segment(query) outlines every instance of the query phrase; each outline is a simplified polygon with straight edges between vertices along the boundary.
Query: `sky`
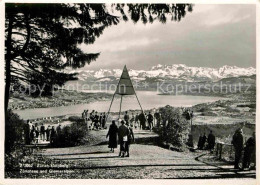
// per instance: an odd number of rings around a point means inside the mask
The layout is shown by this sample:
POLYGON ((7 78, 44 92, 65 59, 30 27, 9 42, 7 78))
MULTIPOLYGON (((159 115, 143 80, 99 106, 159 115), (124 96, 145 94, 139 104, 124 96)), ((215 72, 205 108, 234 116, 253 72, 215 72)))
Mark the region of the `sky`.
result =
POLYGON ((184 64, 188 66, 205 67, 212 67, 216 68, 228 65, 242 67, 256 67, 256 26, 255 22, 256 10, 255 5, 228 5, 224 4, 220 5, 201 5, 195 4, 192 12, 187 12, 186 16, 179 22, 176 22, 168 20, 166 24, 155 22, 152 24, 145 24, 139 23, 135 24, 131 21, 125 22, 122 21, 120 24, 106 28, 101 36, 97 38, 94 44, 90 45, 80 45, 81 49, 85 52, 90 53, 100 52, 101 53, 98 59, 90 64, 82 68, 87 70, 110 69, 122 69, 124 65, 132 69, 142 69, 147 70, 158 64, 184 64))

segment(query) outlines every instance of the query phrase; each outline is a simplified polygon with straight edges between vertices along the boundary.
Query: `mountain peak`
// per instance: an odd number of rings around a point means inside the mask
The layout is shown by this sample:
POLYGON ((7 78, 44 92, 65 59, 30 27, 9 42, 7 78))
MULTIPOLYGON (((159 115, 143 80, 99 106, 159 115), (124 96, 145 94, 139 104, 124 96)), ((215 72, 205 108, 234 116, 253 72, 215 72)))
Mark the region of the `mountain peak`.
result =
MULTIPOLYGON (((224 78, 244 76, 250 76, 256 74, 256 69, 252 67, 246 68, 242 68, 235 66, 231 66, 225 65, 219 68, 201 67, 190 67, 184 64, 176 64, 166 65, 158 64, 147 70, 139 70, 129 69, 129 74, 134 80, 141 81, 151 79, 155 79, 166 80, 164 79, 173 80, 185 80, 190 82, 193 81, 206 81, 204 80, 213 81, 220 80, 224 78)), ((86 70, 79 74, 79 79, 82 80, 102 81, 105 79, 109 81, 111 79, 119 79, 122 73, 122 69, 101 69, 96 71, 92 70, 86 70)))

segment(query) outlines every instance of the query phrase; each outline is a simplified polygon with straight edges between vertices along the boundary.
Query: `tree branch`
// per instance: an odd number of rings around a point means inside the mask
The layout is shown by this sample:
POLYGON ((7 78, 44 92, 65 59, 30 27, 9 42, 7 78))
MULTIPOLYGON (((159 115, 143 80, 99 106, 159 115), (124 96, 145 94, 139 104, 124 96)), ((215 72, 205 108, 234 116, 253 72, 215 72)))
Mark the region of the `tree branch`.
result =
POLYGON ((28 35, 18 32, 12 32, 12 34, 15 34, 23 36, 27 36, 28 35))
POLYGON ((26 25, 27 35, 26 41, 23 47, 21 52, 24 53, 28 46, 30 40, 31 30, 29 22, 29 18, 27 13, 25 13, 25 21, 26 25))

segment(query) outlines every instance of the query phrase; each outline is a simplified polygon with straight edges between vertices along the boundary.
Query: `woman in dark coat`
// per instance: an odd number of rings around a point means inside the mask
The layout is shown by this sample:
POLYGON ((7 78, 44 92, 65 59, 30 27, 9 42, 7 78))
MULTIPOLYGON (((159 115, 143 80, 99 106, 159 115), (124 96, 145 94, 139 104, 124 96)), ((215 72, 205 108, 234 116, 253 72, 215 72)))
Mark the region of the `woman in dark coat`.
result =
POLYGON ((109 143, 108 147, 111 148, 111 151, 114 152, 114 148, 117 148, 117 137, 118 129, 117 125, 116 125, 114 120, 113 120, 111 125, 110 126, 109 130, 107 134, 106 139, 109 135, 109 143))

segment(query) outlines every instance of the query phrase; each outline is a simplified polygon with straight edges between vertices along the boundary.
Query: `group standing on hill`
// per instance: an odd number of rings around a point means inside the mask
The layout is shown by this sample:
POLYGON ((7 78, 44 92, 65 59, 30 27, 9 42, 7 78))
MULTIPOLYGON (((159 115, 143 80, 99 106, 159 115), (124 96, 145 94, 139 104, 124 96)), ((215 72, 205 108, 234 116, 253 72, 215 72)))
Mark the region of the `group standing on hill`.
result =
POLYGON ((249 168, 252 161, 254 161, 254 165, 255 163, 254 159, 252 159, 255 153, 255 132, 253 132, 252 136, 244 143, 244 138, 242 129, 237 129, 234 134, 232 138, 232 143, 234 147, 235 151, 235 157, 234 168, 236 169, 240 169, 239 164, 240 160, 243 160, 241 169, 249 168), (244 156, 242 159, 242 153, 244 150, 244 156))
POLYGON ((211 151, 214 149, 215 143, 215 136, 212 131, 213 130, 211 130, 207 138, 205 132, 203 136, 201 134, 199 137, 198 145, 198 149, 203 150, 203 149, 207 149, 211 151), (206 144, 207 142, 207 146, 206 144))
POLYGON ((43 124, 43 123, 39 125, 36 123, 33 124, 28 120, 26 124, 25 123, 24 132, 25 144, 29 145, 30 144, 38 144, 40 140, 41 141, 46 141, 52 143, 53 143, 54 138, 58 138, 61 133, 61 127, 60 123, 56 128, 54 126, 48 125, 48 126, 43 124))
POLYGON ((124 119, 125 123, 130 125, 134 128, 138 128, 142 130, 151 130, 155 127, 159 127, 161 122, 161 116, 159 112, 157 111, 153 116, 151 112, 150 112, 147 114, 143 112, 142 111, 139 115, 138 111, 135 115, 132 111, 131 118, 129 115, 127 111, 126 111, 124 115, 124 119))
POLYGON ((93 110, 91 111, 93 112, 88 113, 88 110, 84 110, 82 114, 82 119, 83 119, 85 124, 87 124, 87 128, 91 130, 95 129, 98 130, 103 129, 105 128, 106 120, 106 115, 105 111, 104 113, 98 113, 97 111, 93 110))

